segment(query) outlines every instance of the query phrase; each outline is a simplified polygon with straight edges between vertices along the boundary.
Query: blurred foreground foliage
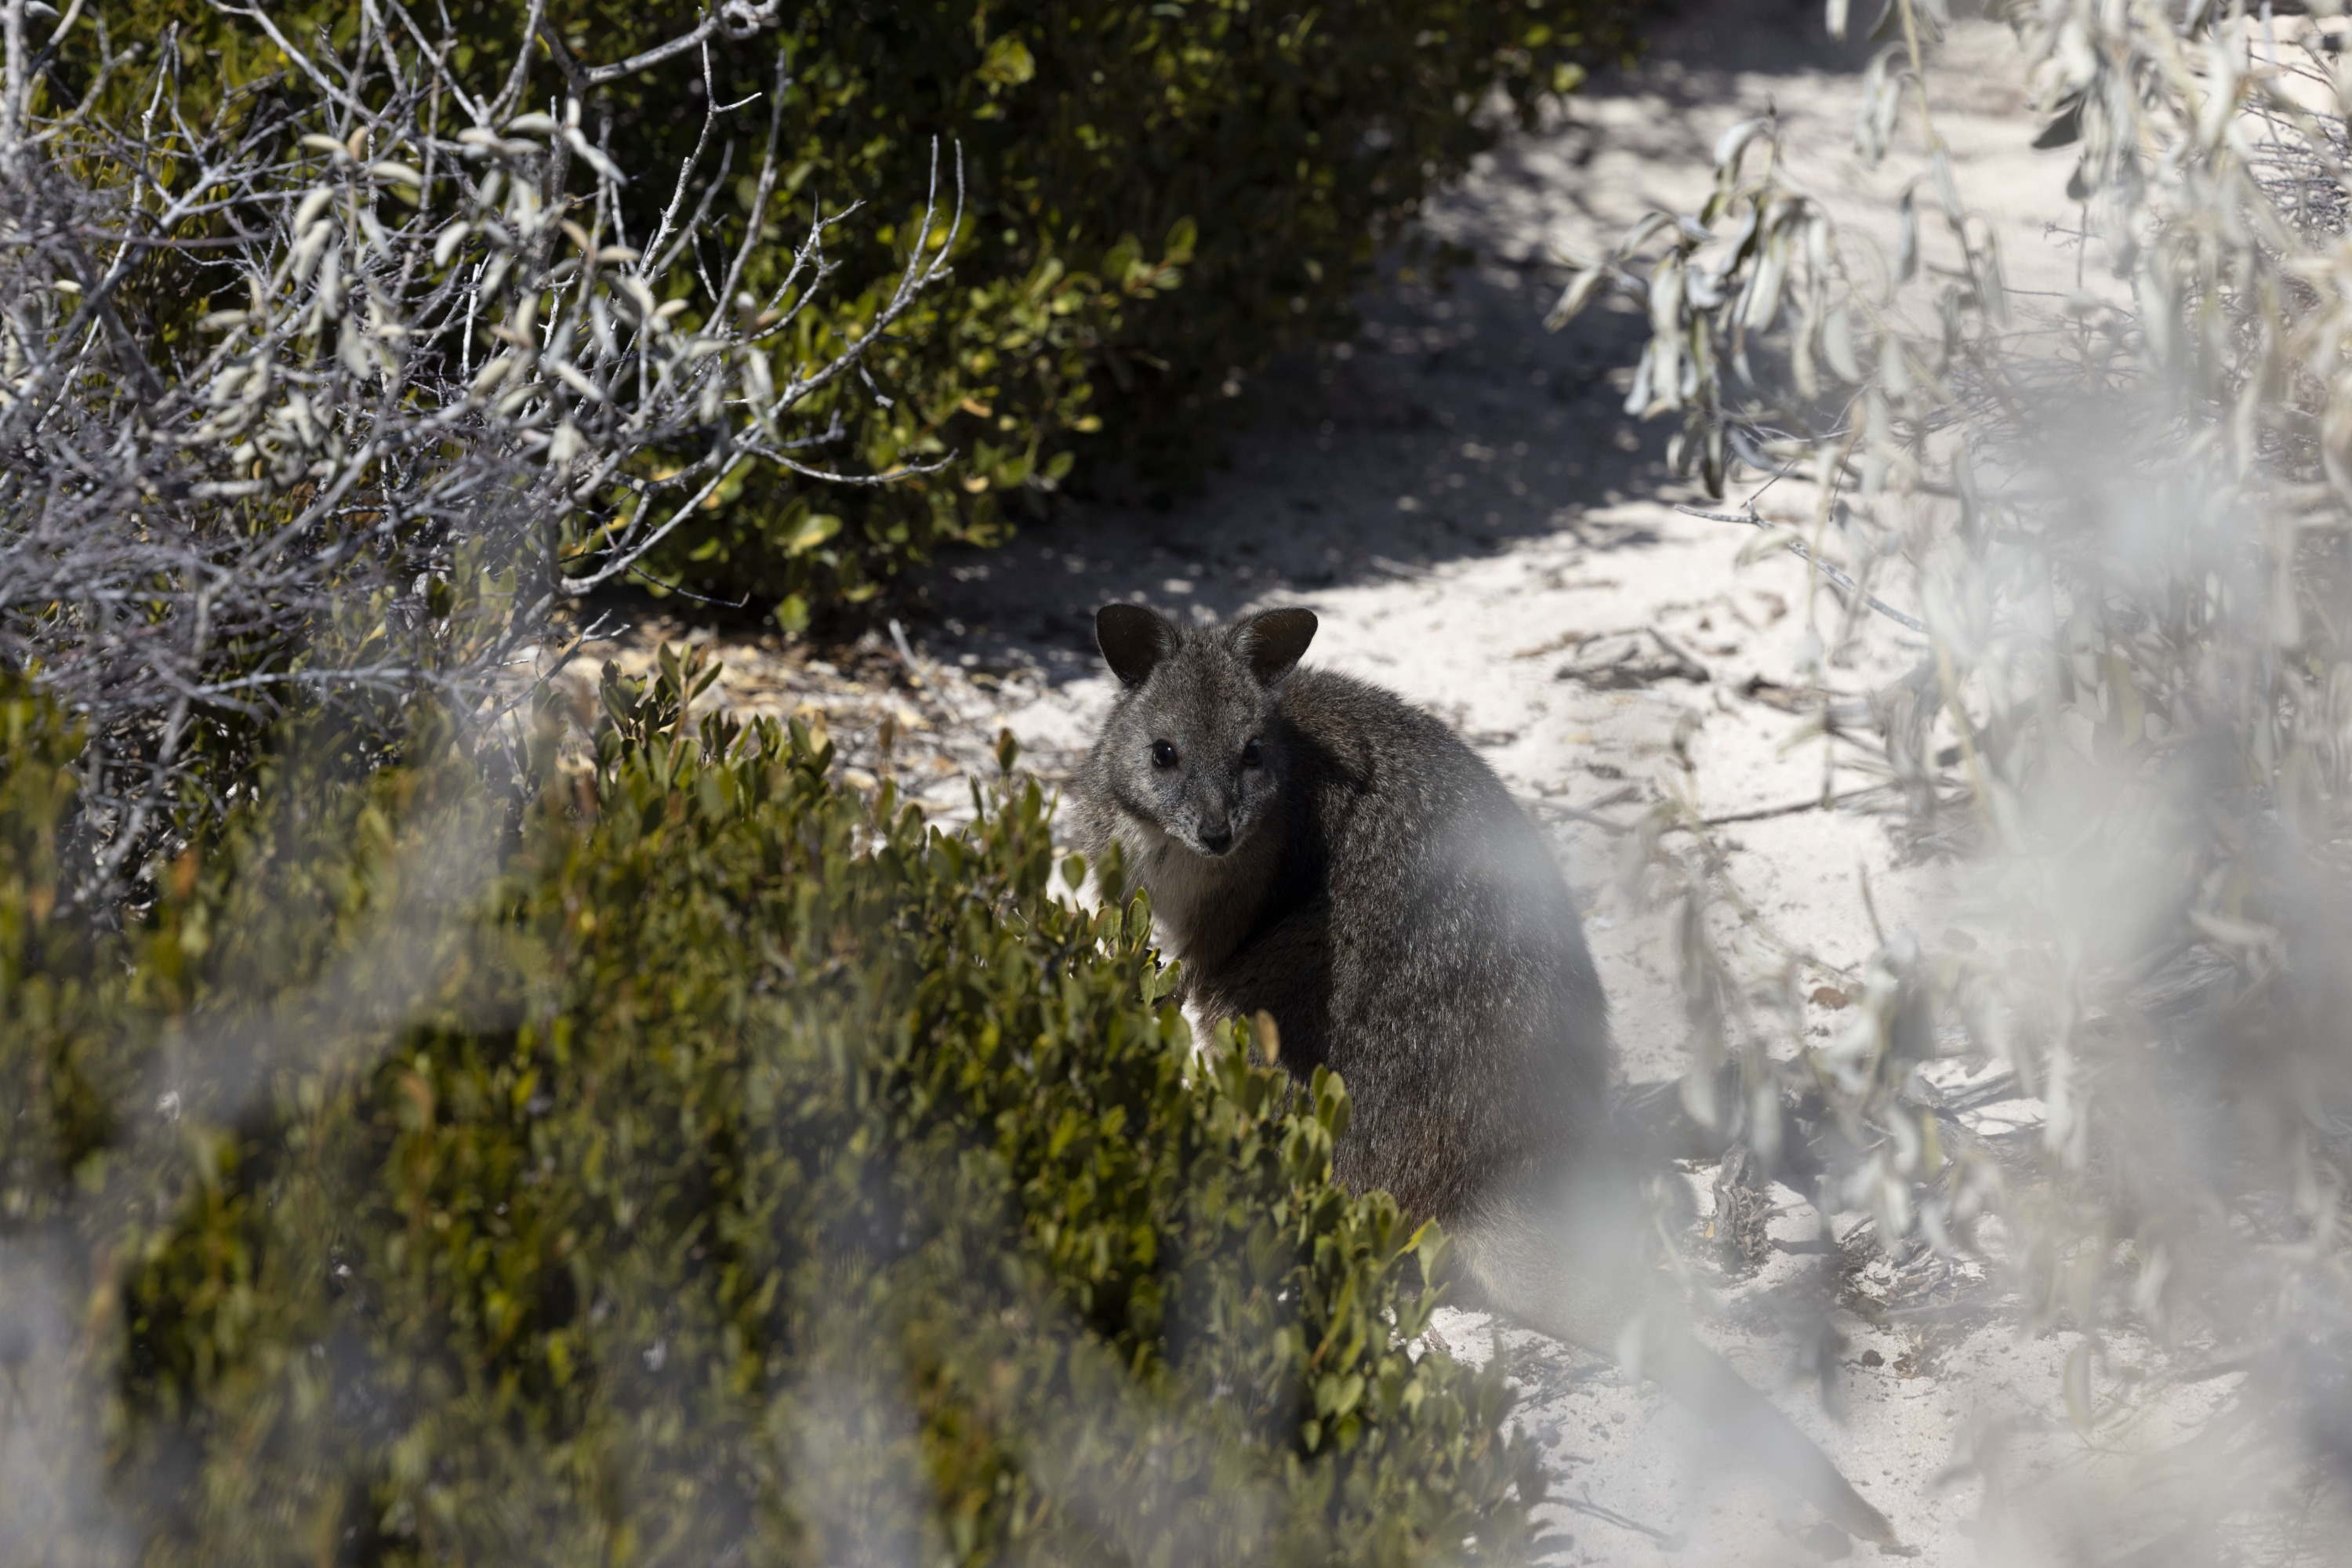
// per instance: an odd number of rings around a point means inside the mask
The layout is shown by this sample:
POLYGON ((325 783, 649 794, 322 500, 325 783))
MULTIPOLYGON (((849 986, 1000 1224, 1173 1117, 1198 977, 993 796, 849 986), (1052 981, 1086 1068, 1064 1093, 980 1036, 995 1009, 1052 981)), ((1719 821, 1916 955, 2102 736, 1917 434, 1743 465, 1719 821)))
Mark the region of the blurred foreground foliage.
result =
MULTIPOLYGON (((2038 1531, 2053 1563, 2331 1560, 2352 1516, 2346 1390, 2352 1387, 2352 989, 2342 957, 2352 925, 2352 37, 2342 5, 2044 0, 1986 7, 2016 40, 2011 146, 2046 153, 2039 193, 2022 182, 1979 207, 1938 123, 1943 91, 1987 74, 1937 52, 1956 17, 1942 0, 1890 0, 1861 79, 1853 156, 1907 177, 1841 216, 1770 114, 1726 128, 1711 191, 1694 211, 1651 213, 1608 252, 1578 258, 1554 323, 1611 290, 1637 300, 1654 329, 1629 379, 1628 415, 1677 418, 1672 453, 1715 493, 1746 498, 1713 515, 1811 563, 1796 745, 1820 746, 1823 795, 1882 812, 1906 855, 1937 865, 1915 911, 1887 931, 1860 888, 1878 950, 1849 967, 1786 941, 1744 889, 1691 788, 1629 834, 1623 866, 1679 900, 1695 1090, 1728 1060, 1743 1082, 1718 1118, 1768 1156, 1781 1144, 1779 1084, 1819 1096, 1843 1151, 1830 1200, 1869 1212, 1899 1309, 2011 1310, 2029 1330, 2074 1335, 2053 1399, 2099 1467, 2021 1501, 2021 1432, 1974 1431, 1967 1463, 1989 1477, 1979 1541, 2038 1531), (2040 253, 2015 214, 2074 211, 2040 253), (2242 1371, 2242 1386, 2208 1404, 2200 1387, 2242 1371), (1843 1016, 1817 1025, 1822 981, 1843 1016)), ((1864 19, 1826 0, 1831 30, 1864 19)))
POLYGON ((1405 1229, 1385 1194, 1351 1198, 1327 1179, 1348 1099, 1328 1076, 1296 1095, 1233 1045, 1196 1058, 1149 952, 1143 908, 1083 912, 1054 899, 1045 800, 1011 774, 961 835, 828 783, 829 750, 799 728, 681 716, 709 673, 667 659, 647 685, 607 674, 591 770, 557 768, 549 714, 532 749, 539 784, 501 792, 427 719, 397 770, 339 770, 332 734, 300 734, 215 843, 171 867, 151 912, 97 935, 60 912, 55 834, 71 808, 75 734, 20 682, 0 689, 0 1282, 16 1407, 41 1463, 12 1468, 8 1554, 40 1562, 1521 1562, 1542 1479, 1499 1374, 1405 1351, 1437 1298, 1423 1282, 1444 1241, 1405 1229))
MULTIPOLYGON (((667 553, 664 578, 730 600, 751 594, 794 628, 826 605, 870 597, 886 575, 948 542, 994 544, 1086 462, 1157 489, 1186 481, 1211 455, 1246 376, 1289 349, 1351 331, 1350 297, 1427 195, 1461 173, 1510 117, 1532 118, 1548 94, 1573 89, 1586 66, 1629 53, 1641 0, 1414 0, 1297 10, 1217 0, 1172 5, 1125 0, 941 0, 892 6, 820 0, 788 10, 775 31, 708 40, 717 90, 739 110, 721 216, 742 221, 779 50, 789 66, 783 187, 802 208, 871 199, 839 261, 846 277, 887 280, 809 314, 792 352, 820 363, 871 325, 907 249, 935 143, 960 148, 972 199, 956 245, 956 286, 927 297, 865 369, 805 412, 843 419, 835 466, 876 474, 955 452, 960 463, 937 480, 860 490, 748 469, 667 553)), ((586 121, 635 169, 674 167, 692 150, 705 112, 700 53, 690 50, 588 92, 586 121)), ((118 35, 176 39, 184 75, 248 79, 286 66, 257 25, 194 0, 131 0, 109 11, 118 35)), ((554 0, 546 17, 573 70, 620 61, 691 31, 704 12, 688 0, 554 0)), ((529 19, 521 0, 476 0, 452 65, 467 80, 497 80, 529 19)), ((356 25, 349 6, 303 3, 268 8, 289 38, 356 25)), ((745 284, 755 295, 782 274, 789 258, 784 228, 772 227, 745 284)), ((531 68, 539 99, 569 92, 566 68, 542 42, 531 68)), ((656 179, 636 190, 643 222, 668 194, 656 179)))

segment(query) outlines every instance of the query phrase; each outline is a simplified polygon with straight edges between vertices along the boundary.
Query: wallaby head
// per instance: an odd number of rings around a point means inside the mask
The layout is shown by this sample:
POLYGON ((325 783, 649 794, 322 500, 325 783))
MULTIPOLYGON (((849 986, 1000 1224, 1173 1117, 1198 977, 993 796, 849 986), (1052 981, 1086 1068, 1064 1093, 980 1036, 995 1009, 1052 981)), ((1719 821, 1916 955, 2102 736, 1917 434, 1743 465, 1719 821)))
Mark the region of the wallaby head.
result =
POLYGON ((1104 783, 1119 808, 1200 856, 1217 858, 1235 850, 1265 821, 1280 788, 1286 761, 1277 707, 1284 684, 1318 629, 1315 615, 1300 608, 1268 611, 1223 627, 1182 628, 1141 605, 1113 603, 1097 613, 1097 643, 1122 688, 1098 750, 1104 783))

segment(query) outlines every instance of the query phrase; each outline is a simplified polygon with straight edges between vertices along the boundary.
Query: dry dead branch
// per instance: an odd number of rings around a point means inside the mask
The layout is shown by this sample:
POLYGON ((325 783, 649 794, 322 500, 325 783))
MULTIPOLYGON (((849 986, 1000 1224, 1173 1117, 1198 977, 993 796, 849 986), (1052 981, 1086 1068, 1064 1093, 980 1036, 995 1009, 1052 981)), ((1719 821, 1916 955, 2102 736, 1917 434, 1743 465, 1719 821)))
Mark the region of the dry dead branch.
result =
POLYGON ((841 332, 803 330, 832 289, 830 239, 860 208, 812 206, 781 266, 766 265, 760 233, 780 212, 777 135, 788 79, 779 63, 750 213, 722 221, 714 207, 736 145, 709 65, 708 38, 772 24, 775 7, 730 0, 670 45, 574 78, 589 85, 700 49, 709 105, 699 142, 647 224, 621 197, 632 176, 580 98, 529 109, 522 69, 473 89, 451 68, 455 34, 429 35, 398 0, 365 5, 354 40, 338 51, 288 37, 264 9, 223 5, 268 34, 293 64, 289 78, 230 91, 199 116, 170 51, 156 64, 100 38, 100 83, 142 106, 134 123, 110 123, 84 99, 51 108, 44 72, 78 7, 41 37, 26 0, 0 0, 6 56, 0 156, 0 661, 31 671, 85 720, 83 896, 102 900, 175 836, 227 804, 242 763, 289 712, 329 713, 378 751, 398 742, 406 700, 426 690, 475 723, 490 719, 562 653, 548 637, 556 605, 644 573, 646 557, 746 465, 771 465, 823 483, 890 484, 939 465, 860 472, 832 455, 843 422, 809 417, 810 400, 856 395, 860 361, 943 278, 963 208, 960 162, 940 148, 902 265, 871 319, 841 332), (210 303, 173 318, 169 300, 210 303))

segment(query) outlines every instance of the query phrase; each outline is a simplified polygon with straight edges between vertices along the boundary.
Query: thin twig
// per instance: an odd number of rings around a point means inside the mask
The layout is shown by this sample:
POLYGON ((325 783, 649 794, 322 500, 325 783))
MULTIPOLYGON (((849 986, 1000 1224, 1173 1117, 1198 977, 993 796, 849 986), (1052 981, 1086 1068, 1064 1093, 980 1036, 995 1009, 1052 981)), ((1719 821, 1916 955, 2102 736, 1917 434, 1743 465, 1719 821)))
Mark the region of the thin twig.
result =
POLYGON ((1629 783, 1591 802, 1584 807, 1570 806, 1539 799, 1530 804, 1541 814, 1580 821, 1613 832, 1630 831, 1631 826, 1601 815, 1600 808, 1624 803, 1639 795, 1639 785, 1629 783))
MULTIPOLYGON (((1897 610, 1864 590, 1851 575, 1819 557, 1800 540, 1792 538, 1785 542, 1788 549, 1817 570, 1834 585, 1848 595, 1856 596, 1873 609, 1913 631, 1927 635, 1929 628, 1922 622, 1897 610)), ((1774 526, 1751 510, 1743 515, 1713 511, 1678 503, 1674 508, 1678 512, 1710 521, 1748 524, 1768 531, 1774 526)))
POLYGON ((1670 1551, 1679 1549, 1685 1538, 1680 1533, 1664 1531, 1632 1519, 1590 1500, 1589 1490, 1583 1498, 1559 1496, 1555 1500, 1572 1510, 1650 1537, 1670 1551))
POLYGON ((584 76, 589 86, 601 86, 659 63, 703 45, 719 28, 719 11, 715 5, 699 25, 689 32, 616 63, 585 69, 584 76))
POLYGON ((1818 795, 1808 799, 1769 806, 1752 808, 1704 817, 1703 824, 1711 826, 1763 820, 1816 810, 1832 808, 1893 787, 1889 783, 1864 786, 1833 795, 1825 801, 1818 795))

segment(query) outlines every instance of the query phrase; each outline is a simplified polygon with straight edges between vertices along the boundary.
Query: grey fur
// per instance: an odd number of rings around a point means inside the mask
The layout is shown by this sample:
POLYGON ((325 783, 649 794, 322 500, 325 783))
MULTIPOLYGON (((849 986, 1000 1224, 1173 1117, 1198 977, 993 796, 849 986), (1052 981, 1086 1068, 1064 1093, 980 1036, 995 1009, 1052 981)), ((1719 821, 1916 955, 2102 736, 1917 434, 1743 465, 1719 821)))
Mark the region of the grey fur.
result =
POLYGON ((1181 628, 1136 605, 1108 605, 1097 615, 1097 637, 1123 688, 1072 792, 1078 847, 1098 867, 1116 843, 1127 887, 1148 889, 1163 952, 1182 962, 1183 995, 1212 1024, 1268 1012, 1278 1026, 1282 1066, 1299 1078, 1326 1064, 1345 1079, 1355 1113, 1334 1154, 1335 1175, 1352 1191, 1384 1187, 1409 1215, 1444 1225, 1465 1266, 1496 1305, 1536 1326, 1609 1352, 1631 1349, 1661 1382, 1854 1533, 1893 1543, 1893 1531, 1793 1426, 1702 1345, 1643 1310, 1637 1173, 1607 1114, 1611 1044, 1606 1002, 1571 895, 1545 839, 1485 762, 1441 722, 1380 688, 1328 671, 1296 668, 1316 627, 1309 612, 1277 610, 1226 626, 1181 628))

